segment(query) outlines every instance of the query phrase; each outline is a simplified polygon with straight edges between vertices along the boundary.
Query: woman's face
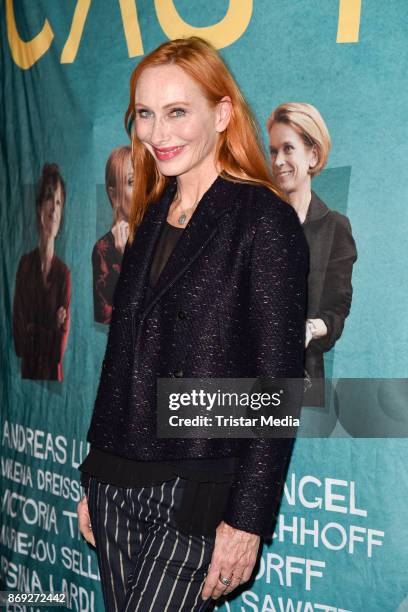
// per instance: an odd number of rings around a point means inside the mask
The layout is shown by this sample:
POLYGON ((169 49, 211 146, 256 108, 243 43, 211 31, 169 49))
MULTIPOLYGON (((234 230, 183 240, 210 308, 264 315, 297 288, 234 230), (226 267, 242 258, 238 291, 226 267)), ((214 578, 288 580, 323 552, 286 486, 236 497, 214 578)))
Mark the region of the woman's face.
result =
POLYGON ((135 132, 137 137, 153 156, 160 172, 167 176, 186 176, 198 178, 215 171, 215 151, 219 132, 224 130, 228 122, 221 104, 215 107, 210 106, 197 83, 176 65, 165 65, 145 69, 138 80, 135 96, 136 117, 135 122, 135 132))
POLYGON ((40 225, 41 231, 46 237, 55 238, 58 232, 60 226, 64 201, 63 200, 63 194, 61 185, 58 181, 57 187, 55 189, 52 184, 47 185, 45 196, 40 206, 40 225))
POLYGON ((121 187, 120 191, 113 187, 109 187, 110 195, 112 201, 113 207, 119 211, 119 219, 127 221, 129 220, 132 204, 132 197, 134 181, 134 176, 131 155, 127 155, 124 159, 123 176, 124 183, 121 187), (121 194, 121 199, 118 195, 121 194))
POLYGON ((269 134, 269 146, 273 176, 278 186, 287 194, 302 190, 306 188, 310 189, 311 183, 310 169, 316 165, 317 161, 317 156, 314 148, 306 145, 297 131, 287 124, 281 123, 274 123, 271 128, 269 134))

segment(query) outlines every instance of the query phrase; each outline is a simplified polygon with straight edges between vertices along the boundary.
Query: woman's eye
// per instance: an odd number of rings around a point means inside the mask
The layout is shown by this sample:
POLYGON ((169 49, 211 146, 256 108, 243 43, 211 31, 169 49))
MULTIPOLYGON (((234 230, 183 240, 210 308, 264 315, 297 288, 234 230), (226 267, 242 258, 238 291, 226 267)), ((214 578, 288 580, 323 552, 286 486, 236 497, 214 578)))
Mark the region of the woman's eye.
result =
POLYGON ((286 151, 284 152, 290 152, 292 151, 294 147, 291 145, 286 145, 284 150, 286 151))
POLYGON ((186 112, 184 109, 179 108, 175 108, 170 111, 170 115, 173 117, 181 117, 185 116, 186 112))
POLYGON ((151 112, 145 109, 138 109, 137 111, 137 115, 141 118, 148 118, 151 116, 151 112))

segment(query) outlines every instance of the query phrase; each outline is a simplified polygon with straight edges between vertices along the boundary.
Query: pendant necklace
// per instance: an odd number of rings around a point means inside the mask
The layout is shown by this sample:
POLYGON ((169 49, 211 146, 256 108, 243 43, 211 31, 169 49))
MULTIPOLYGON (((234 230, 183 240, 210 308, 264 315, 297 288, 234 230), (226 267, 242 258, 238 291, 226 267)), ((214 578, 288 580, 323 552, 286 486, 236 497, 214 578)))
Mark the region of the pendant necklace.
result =
MULTIPOLYGON (((178 218, 177 223, 180 225, 184 225, 186 221, 187 217, 186 211, 183 211, 182 209, 182 211, 178 218)), ((193 214, 198 204, 198 200, 193 206, 191 209, 192 209, 192 214, 193 214)))
POLYGON ((186 219, 187 218, 185 213, 184 212, 179 216, 178 220, 178 224, 183 225, 185 223, 186 219))

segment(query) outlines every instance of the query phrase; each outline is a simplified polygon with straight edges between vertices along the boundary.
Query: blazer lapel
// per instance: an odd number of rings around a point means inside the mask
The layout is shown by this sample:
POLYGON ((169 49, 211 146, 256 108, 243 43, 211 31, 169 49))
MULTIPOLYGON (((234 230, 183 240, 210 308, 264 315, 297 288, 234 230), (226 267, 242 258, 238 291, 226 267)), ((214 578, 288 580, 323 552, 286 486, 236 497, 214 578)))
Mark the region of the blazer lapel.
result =
POLYGON ((154 252, 163 224, 166 220, 170 204, 173 199, 176 189, 176 182, 171 180, 162 197, 154 204, 150 205, 144 216, 141 224, 137 230, 133 244, 130 248, 133 252, 129 254, 131 258, 132 272, 130 273, 131 291, 132 298, 131 300, 133 313, 143 306, 149 281, 149 274, 154 252))
MULTIPOLYGON (((219 218, 228 213, 233 205, 233 198, 237 193, 237 188, 219 175, 201 199, 194 213, 179 239, 162 272, 153 293, 152 298, 145 308, 143 314, 147 313, 162 296, 186 271, 193 262, 202 252, 207 244, 217 232, 219 225, 219 218)), ((165 217, 160 219, 162 224, 165 220, 168 210, 167 206, 165 217)), ((153 255, 153 250, 149 259, 150 265, 153 255)))
POLYGON ((331 220, 330 215, 330 211, 326 205, 320 200, 316 194, 312 190, 312 197, 303 228, 305 233, 309 248, 309 265, 308 288, 308 303, 307 316, 310 318, 316 317, 319 310, 330 252, 333 240, 334 224, 331 220))

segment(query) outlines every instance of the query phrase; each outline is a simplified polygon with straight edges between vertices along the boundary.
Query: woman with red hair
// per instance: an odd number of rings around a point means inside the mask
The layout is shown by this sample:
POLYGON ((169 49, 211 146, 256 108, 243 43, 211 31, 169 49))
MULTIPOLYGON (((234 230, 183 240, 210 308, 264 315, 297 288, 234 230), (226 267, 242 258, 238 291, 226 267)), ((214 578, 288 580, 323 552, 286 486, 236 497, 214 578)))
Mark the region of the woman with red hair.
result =
POLYGON ((132 144, 135 184, 129 234, 116 291, 106 353, 88 437, 92 450, 80 467, 87 493, 78 506, 79 524, 84 537, 97 548, 105 605, 108 610, 195 611, 211 608, 211 602, 249 580, 259 553, 260 538, 273 533, 294 438, 158 438, 156 431, 157 379, 251 378, 260 380, 302 377, 307 264, 307 248, 295 211, 280 199, 278 189, 273 185, 252 115, 234 79, 216 51, 205 41, 195 37, 166 42, 141 61, 131 76, 129 105, 125 118, 132 144))
POLYGON ((133 186, 133 171, 130 146, 122 146, 113 149, 106 164, 105 173, 105 187, 113 211, 113 221, 110 230, 95 243, 92 254, 94 315, 94 320, 99 323, 108 325, 111 319, 113 295, 120 271, 123 254, 129 231, 128 219, 131 206, 133 186))

